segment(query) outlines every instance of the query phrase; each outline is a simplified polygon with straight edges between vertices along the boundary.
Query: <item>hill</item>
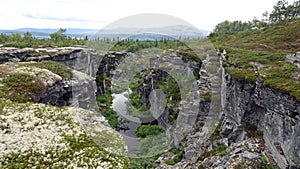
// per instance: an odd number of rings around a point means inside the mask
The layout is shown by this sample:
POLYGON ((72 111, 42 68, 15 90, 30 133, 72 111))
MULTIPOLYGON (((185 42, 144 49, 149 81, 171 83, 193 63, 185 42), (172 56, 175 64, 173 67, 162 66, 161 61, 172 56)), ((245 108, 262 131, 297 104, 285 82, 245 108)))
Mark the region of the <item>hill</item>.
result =
POLYGON ((300 19, 293 19, 266 26, 261 29, 246 29, 241 31, 227 32, 216 31, 210 34, 209 38, 216 47, 217 48, 226 50, 226 59, 224 63, 224 66, 229 73, 237 79, 242 80, 247 80, 253 82, 255 82, 258 77, 262 78, 265 85, 270 87, 288 92, 299 100, 300 98, 300 89, 299 76, 300 70, 293 64, 286 62, 286 56, 289 54, 294 54, 298 51, 300 51, 300 35, 299 31, 300 23, 300 19))

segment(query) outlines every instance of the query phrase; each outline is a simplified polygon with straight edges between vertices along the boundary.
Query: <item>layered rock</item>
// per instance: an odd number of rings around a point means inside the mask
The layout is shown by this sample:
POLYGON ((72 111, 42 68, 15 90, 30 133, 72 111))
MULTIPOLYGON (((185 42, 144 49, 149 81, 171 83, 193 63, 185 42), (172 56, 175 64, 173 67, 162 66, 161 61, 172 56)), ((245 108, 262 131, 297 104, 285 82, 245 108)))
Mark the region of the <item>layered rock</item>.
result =
POLYGON ((54 85, 50 87, 42 94, 37 102, 44 103, 61 107, 62 106, 71 106, 80 107, 89 110, 96 111, 96 95, 95 97, 96 89, 96 84, 93 78, 85 74, 75 70, 73 70, 72 73, 72 77, 70 80, 66 81, 60 81, 58 82, 54 85))
POLYGON ((0 63, 11 62, 29 62, 34 61, 38 62, 46 60, 50 60, 62 63, 71 68, 75 70, 80 71, 90 76, 95 77, 100 63, 104 55, 91 49, 87 48, 84 45, 79 47, 72 47, 50 48, 51 47, 45 48, 36 48, 38 49, 30 48, 25 48, 21 49, 15 48, 0 48, 0 63))
POLYGON ((267 147, 271 152, 276 161, 281 168, 290 167, 300 167, 300 141, 299 143, 300 135, 300 102, 298 101, 287 93, 269 88, 262 84, 262 79, 258 78, 255 84, 245 81, 238 81, 228 75, 226 95, 226 100, 224 112, 225 114, 225 119, 221 127, 223 136, 228 137, 230 142, 236 142, 244 139, 244 128, 247 122, 255 124, 259 130, 262 130, 264 134, 264 138, 267 147))

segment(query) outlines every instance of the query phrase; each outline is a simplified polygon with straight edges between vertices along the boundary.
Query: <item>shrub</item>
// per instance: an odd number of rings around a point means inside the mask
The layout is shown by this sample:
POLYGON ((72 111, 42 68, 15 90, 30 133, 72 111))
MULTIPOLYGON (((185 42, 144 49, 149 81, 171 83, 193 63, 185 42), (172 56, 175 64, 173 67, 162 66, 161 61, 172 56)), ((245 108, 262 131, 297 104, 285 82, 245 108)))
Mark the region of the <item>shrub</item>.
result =
POLYGON ((173 148, 169 150, 171 151, 170 152, 174 154, 176 156, 172 157, 174 158, 170 160, 166 160, 165 163, 169 165, 174 165, 181 161, 183 156, 183 151, 182 151, 178 149, 173 148))
POLYGON ((64 65, 64 64, 52 61, 41 61, 43 62, 31 63, 26 63, 22 65, 28 66, 32 66, 44 69, 47 69, 52 72, 60 76, 64 79, 66 80, 70 79, 72 74, 72 70, 67 66, 64 65))
POLYGON ((137 136, 143 138, 151 136, 155 136, 160 134, 163 133, 164 133, 164 129, 163 129, 157 125, 142 125, 138 127, 136 133, 137 136))
POLYGON ((245 129, 246 131, 248 136, 250 137, 259 138, 263 138, 263 131, 259 130, 256 129, 258 129, 256 125, 250 122, 246 122, 245 129))
POLYGON ((32 101, 36 101, 36 100, 41 93, 45 90, 45 87, 41 81, 37 78, 31 75, 23 73, 11 73, 7 74, 3 73, 5 74, 0 74, 1 79, 0 82, 4 85, 0 86, 0 97, 8 99, 14 102, 18 102, 23 103, 32 101))

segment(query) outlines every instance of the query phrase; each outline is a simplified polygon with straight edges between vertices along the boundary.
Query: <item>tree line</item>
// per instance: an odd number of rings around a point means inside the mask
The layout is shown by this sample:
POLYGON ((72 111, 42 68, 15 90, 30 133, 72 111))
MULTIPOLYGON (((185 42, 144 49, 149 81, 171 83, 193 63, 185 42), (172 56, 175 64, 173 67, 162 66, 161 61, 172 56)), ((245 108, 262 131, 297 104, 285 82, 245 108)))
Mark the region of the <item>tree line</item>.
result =
POLYGON ((273 9, 270 14, 268 12, 264 12, 262 15, 262 19, 260 20, 256 17, 251 21, 246 22, 236 21, 231 22, 227 20, 216 25, 211 35, 218 34, 231 34, 244 31, 248 31, 253 30, 262 29, 266 27, 271 26, 278 24, 282 24, 287 23, 291 20, 298 19, 300 18, 300 0, 295 1, 291 4, 287 3, 289 2, 285 0, 279 0, 273 7, 273 9))
POLYGON ((0 44, 1 44, 6 47, 15 47, 22 48, 26 47, 51 46, 55 46, 59 47, 77 45, 85 45, 87 40, 87 38, 83 39, 72 38, 66 35, 66 29, 60 28, 58 31, 50 34, 50 38, 39 39, 35 37, 30 33, 26 32, 22 35, 19 33, 14 33, 10 35, 2 34, 0 34, 0 44))

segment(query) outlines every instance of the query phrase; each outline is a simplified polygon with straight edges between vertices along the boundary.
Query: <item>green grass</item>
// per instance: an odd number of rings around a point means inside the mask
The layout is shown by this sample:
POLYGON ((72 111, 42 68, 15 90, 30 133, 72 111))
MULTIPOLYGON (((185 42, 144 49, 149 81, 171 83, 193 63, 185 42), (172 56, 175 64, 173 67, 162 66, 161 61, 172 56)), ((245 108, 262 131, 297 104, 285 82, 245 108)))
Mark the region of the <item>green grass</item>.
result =
POLYGON ((164 129, 157 125, 142 125, 138 127, 136 133, 137 136, 141 138, 149 137, 158 135, 162 133, 164 133, 164 129))
POLYGON ((231 75, 236 79, 240 81, 244 81, 245 80, 250 82, 255 83, 256 81, 257 76, 256 76, 254 71, 250 69, 245 69, 231 68, 231 67, 226 70, 229 72, 230 76, 231 75))
POLYGON ((178 149, 173 148, 168 151, 170 152, 174 155, 176 155, 172 158, 173 159, 167 160, 164 162, 168 165, 174 165, 178 163, 182 160, 183 156, 183 151, 182 151, 178 149))
POLYGON ((300 51, 300 35, 298 30, 300 26, 300 19, 290 21, 287 25, 286 23, 268 26, 261 30, 251 30, 229 34, 212 34, 208 37, 214 44, 216 48, 222 49, 226 49, 226 61, 222 64, 232 77, 240 81, 245 80, 254 83, 258 77, 263 78, 264 85, 289 93, 298 100, 300 100, 300 88, 299 79, 291 78, 300 71, 298 68, 284 61, 287 54, 296 53, 294 52, 300 51), (254 65, 258 65, 259 69, 255 75, 254 65))
POLYGON ((263 131, 259 130, 258 130, 256 125, 250 122, 246 122, 245 126, 245 130, 247 133, 247 134, 249 137, 258 138, 262 139, 263 137, 263 131))
POLYGON ((130 158, 130 163, 129 168, 132 169, 155 169, 157 167, 157 163, 155 163, 155 162, 159 156, 160 155, 158 155, 151 157, 135 158, 130 158))
POLYGON ((52 61, 41 61, 43 62, 29 63, 23 63, 22 66, 26 66, 30 67, 31 66, 44 69, 47 69, 56 74, 62 77, 63 79, 68 80, 71 78, 72 74, 72 69, 67 66, 64 65, 64 64, 52 61))
POLYGON ((0 81, 1 84, 0 89, 0 97, 3 98, 10 100, 14 102, 25 103, 25 102, 36 101, 39 95, 43 93, 44 90, 45 92, 45 87, 41 81, 35 77, 31 75, 23 73, 2 73, 0 76, 1 80, 0 81))
POLYGON ((217 145, 213 147, 211 151, 204 151, 200 157, 199 157, 198 161, 202 161, 206 158, 214 156, 224 156, 226 155, 226 151, 227 147, 226 145, 222 143, 223 144, 217 144, 217 145))
POLYGON ((211 102, 212 96, 211 92, 206 92, 206 94, 205 92, 203 96, 204 100, 204 101, 209 102, 211 102))
POLYGON ((106 92, 102 95, 97 97, 96 100, 98 104, 103 104, 106 106, 99 106, 99 110, 102 115, 106 118, 108 122, 111 127, 115 128, 117 127, 119 123, 117 111, 116 113, 111 107, 112 101, 113 99, 111 95, 111 91, 110 88, 106 88, 106 92))
POLYGON ((200 66, 202 63, 202 62, 199 56, 192 51, 193 50, 189 50, 185 49, 187 50, 181 50, 177 53, 181 56, 182 56, 184 61, 188 60, 192 60, 196 61, 200 66))

